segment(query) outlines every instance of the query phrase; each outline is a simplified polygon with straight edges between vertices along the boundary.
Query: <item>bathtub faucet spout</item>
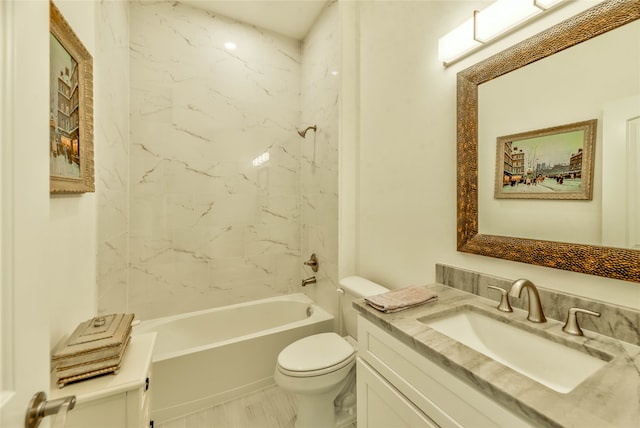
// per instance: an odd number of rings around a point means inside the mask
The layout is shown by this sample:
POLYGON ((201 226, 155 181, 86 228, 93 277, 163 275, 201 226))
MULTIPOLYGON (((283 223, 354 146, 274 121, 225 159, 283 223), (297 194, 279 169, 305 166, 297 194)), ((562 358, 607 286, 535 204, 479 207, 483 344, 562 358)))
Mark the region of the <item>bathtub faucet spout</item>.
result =
POLYGON ((309 284, 317 283, 316 282, 316 278, 317 277, 313 276, 306 279, 303 279, 301 282, 301 286, 303 287, 309 284))

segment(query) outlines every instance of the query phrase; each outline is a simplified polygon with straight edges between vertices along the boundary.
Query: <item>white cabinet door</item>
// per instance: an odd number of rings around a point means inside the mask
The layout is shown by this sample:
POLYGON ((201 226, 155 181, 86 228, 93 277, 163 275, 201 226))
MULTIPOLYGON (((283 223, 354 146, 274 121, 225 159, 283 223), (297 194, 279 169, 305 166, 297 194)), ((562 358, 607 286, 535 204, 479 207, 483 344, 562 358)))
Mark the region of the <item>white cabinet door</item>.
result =
POLYGON ((387 382, 364 361, 358 358, 357 365, 357 380, 358 412, 357 419, 359 428, 400 428, 437 427, 437 425, 387 382))
MULTIPOLYGON (((486 395, 426 357, 420 354, 371 322, 359 316, 358 323, 358 338, 359 358, 396 391, 437 426, 446 427, 533 427, 529 422, 500 404, 491 397, 486 395)), ((359 406, 362 399, 358 396, 359 406)))
POLYGON ((139 425, 132 426, 127 424, 127 416, 126 412, 127 404, 126 393, 121 393, 116 395, 93 402, 83 406, 81 405, 69 413, 66 423, 65 428, 83 428, 87 427, 96 428, 113 428, 117 427, 126 428, 143 428, 139 425))

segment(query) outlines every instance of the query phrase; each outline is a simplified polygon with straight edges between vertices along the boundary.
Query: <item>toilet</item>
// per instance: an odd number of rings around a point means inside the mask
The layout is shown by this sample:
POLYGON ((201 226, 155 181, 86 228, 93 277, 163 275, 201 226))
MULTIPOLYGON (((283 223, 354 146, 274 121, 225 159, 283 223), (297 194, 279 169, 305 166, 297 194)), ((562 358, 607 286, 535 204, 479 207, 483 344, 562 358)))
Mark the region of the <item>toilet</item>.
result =
POLYGON ((350 276, 341 280, 340 316, 343 321, 347 336, 343 337, 333 332, 316 334, 295 341, 282 350, 278 356, 274 377, 276 384, 294 395, 296 406, 296 428, 315 428, 342 427, 354 422, 356 417, 355 380, 355 369, 357 337, 357 312, 352 307, 352 300, 383 293, 390 290, 358 276, 350 276))

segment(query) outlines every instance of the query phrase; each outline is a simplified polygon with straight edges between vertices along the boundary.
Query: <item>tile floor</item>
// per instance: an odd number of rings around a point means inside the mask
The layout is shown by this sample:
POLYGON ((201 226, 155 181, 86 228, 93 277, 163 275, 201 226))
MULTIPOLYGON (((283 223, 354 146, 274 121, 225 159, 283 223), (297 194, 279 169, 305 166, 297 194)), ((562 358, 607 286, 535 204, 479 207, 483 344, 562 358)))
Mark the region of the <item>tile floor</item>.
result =
POLYGON ((161 424, 156 424, 156 428, 265 428, 294 428, 295 419, 293 396, 276 386, 270 387, 226 403, 161 424))

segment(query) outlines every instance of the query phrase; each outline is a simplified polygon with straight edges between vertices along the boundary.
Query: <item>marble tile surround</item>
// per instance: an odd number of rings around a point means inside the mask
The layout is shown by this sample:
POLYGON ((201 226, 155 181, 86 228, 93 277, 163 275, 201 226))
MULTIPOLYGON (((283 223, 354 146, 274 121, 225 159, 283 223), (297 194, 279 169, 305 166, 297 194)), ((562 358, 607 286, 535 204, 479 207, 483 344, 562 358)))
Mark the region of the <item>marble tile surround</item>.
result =
POLYGON ((130 7, 130 218, 129 309, 142 319, 225 305, 298 290, 300 279, 301 219, 301 140, 296 131, 300 123, 301 43, 209 12, 172 2, 135 2, 130 7), (270 161, 257 169, 251 161, 266 151, 270 154, 270 161), (229 51, 223 47, 228 40, 237 43, 237 50, 229 51))
MULTIPOLYGON (((602 313, 600 318, 586 315, 579 316, 579 324, 583 329, 590 330, 629 343, 640 346, 640 311, 586 298, 545 289, 536 283, 540 297, 545 316, 565 323, 569 307, 577 307, 602 313)), ((490 285, 508 289, 513 281, 518 278, 510 279, 502 278, 447 265, 436 264, 436 281, 441 284, 460 289, 467 292, 494 300, 499 303, 500 298, 499 293, 486 287, 490 285)), ((511 306, 523 309, 528 308, 528 299, 524 292, 522 298, 510 298, 511 306)))
POLYGON ((129 106, 129 3, 110 0, 101 0, 96 6, 98 10, 96 24, 96 53, 94 61, 95 115, 95 150, 97 217, 96 221, 97 237, 97 264, 98 310, 100 314, 119 312, 125 312, 127 308, 127 284, 129 212, 128 208, 129 130, 128 110, 129 106))
POLYGON ((338 34, 339 23, 338 2, 332 2, 320 15, 302 44, 302 67, 301 71, 302 89, 301 99, 302 111, 301 127, 317 125, 317 131, 308 133, 304 140, 300 140, 301 149, 302 199, 301 207, 302 239, 301 256, 306 260, 312 253, 316 253, 320 261, 320 268, 317 274, 301 264, 301 279, 315 275, 318 283, 304 288, 305 294, 333 314, 337 314, 335 291, 338 287, 338 110, 339 84, 339 62, 340 46, 338 34))
POLYGON ((302 44, 260 30, 222 17, 165 2, 146 4, 101 0, 97 35, 96 94, 102 93, 96 105, 96 133, 104 143, 96 149, 97 190, 98 200, 98 309, 100 313, 135 311, 139 319, 227 304, 300 289, 299 279, 312 273, 299 262, 313 251, 323 260, 317 286, 304 291, 334 313, 337 261, 338 74, 339 45, 337 1, 327 6, 302 44), (232 61, 234 57, 213 44, 234 31, 250 42, 250 58, 235 57, 245 68, 234 74, 233 65, 222 67, 214 78, 202 76, 216 64, 232 61), (188 56, 179 45, 171 52, 153 35, 173 18, 171 30, 177 39, 188 33, 191 41, 211 39, 211 46, 192 46, 192 62, 184 61, 188 56), (239 170, 238 164, 268 143, 277 150, 274 166, 254 171, 239 170), (291 132, 309 122, 320 127, 313 139, 301 140, 291 132), (249 81, 271 93, 262 101, 260 90, 235 91, 249 81), (201 67, 197 56, 209 49, 220 55, 201 67), (205 95, 192 97, 204 86, 219 102, 211 102, 205 95), (210 133, 205 141, 193 130, 199 127, 210 133), (206 103, 210 111, 198 111, 196 102, 206 103), (147 19, 160 21, 164 24, 148 25, 147 19), (172 137, 180 146, 158 136, 172 137), (181 109, 187 97, 194 102, 181 109), (237 138, 242 144, 224 144, 237 138), (216 156, 215 165, 205 159, 216 156))

